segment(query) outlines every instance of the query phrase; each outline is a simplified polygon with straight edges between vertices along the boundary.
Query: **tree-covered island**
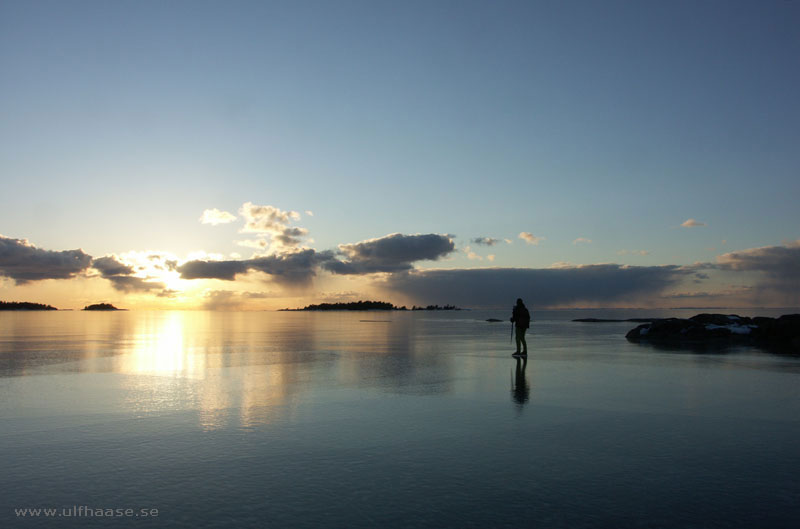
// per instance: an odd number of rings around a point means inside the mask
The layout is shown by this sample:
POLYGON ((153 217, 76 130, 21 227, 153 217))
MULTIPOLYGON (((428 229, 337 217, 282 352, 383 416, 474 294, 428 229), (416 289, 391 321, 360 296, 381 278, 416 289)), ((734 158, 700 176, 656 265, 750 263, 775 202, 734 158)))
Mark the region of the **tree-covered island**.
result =
MULTIPOLYGON (((302 308, 291 309, 286 308, 279 311, 373 311, 378 310, 389 311, 393 310, 400 311, 405 311, 410 310, 405 306, 396 306, 388 302, 378 301, 371 301, 346 302, 313 304, 302 308)), ((413 306, 411 310, 462 310, 452 305, 447 305, 443 306, 435 305, 430 305, 426 307, 413 306)))
POLYGON ((127 310, 125 309, 120 309, 108 303, 100 303, 88 305, 81 310, 88 311, 110 311, 127 310))
POLYGON ((50 310, 59 310, 51 305, 29 302, 10 302, 0 301, 0 310, 22 310, 27 311, 50 310))

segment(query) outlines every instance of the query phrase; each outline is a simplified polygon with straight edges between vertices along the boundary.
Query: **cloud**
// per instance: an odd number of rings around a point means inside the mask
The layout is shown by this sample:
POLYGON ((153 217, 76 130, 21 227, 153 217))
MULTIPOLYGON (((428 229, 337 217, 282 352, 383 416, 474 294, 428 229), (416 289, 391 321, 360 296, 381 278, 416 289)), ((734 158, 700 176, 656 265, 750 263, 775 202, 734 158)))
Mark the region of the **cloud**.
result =
POLYGON ((465 249, 464 250, 467 255, 468 259, 473 260, 483 260, 483 258, 471 250, 471 247, 467 246, 463 248, 465 249))
POLYGON ((212 290, 206 292, 203 298, 202 307, 204 310, 225 311, 241 310, 247 308, 253 308, 253 304, 251 300, 267 299, 276 296, 267 292, 245 292, 222 290, 212 290))
POLYGON ((247 201, 239 210, 240 214, 245 218, 245 225, 241 231, 245 233, 254 233, 268 235, 275 250, 279 250, 297 247, 302 242, 301 238, 306 236, 309 232, 305 228, 288 226, 291 221, 300 219, 300 214, 295 211, 284 211, 269 205, 256 205, 247 201))
POLYGON ((341 291, 339 292, 323 292, 316 296, 320 301, 328 303, 346 302, 351 301, 356 301, 365 299, 365 294, 355 291, 341 291))
POLYGON ((613 264, 600 264, 539 269, 501 268, 434 270, 422 270, 393 274, 375 285, 380 288, 405 295, 421 304, 444 303, 477 307, 502 307, 510 304, 519 296, 531 305, 538 307, 549 307, 585 304, 596 305, 610 305, 629 302, 642 302, 659 295, 666 289, 695 271, 674 265, 642 267, 613 264))
POLYGON ((722 269, 744 271, 756 271, 763 272, 777 279, 789 278, 796 279, 800 278, 800 240, 781 246, 769 246, 749 249, 727 253, 717 257, 717 262, 722 269))
POLYGON ((135 271, 134 267, 121 262, 114 256, 104 256, 106 257, 97 258, 92 261, 92 267, 100 273, 101 277, 110 281, 114 289, 124 292, 147 292, 153 290, 164 290, 166 287, 164 283, 156 281, 148 281, 144 278, 135 275, 135 271))
POLYGON ((796 306, 800 303, 800 240, 781 246, 770 246, 749 249, 727 253, 717 257, 717 265, 719 269, 740 272, 749 272, 758 274, 760 278, 754 286, 754 303, 781 304, 796 306))
POLYGON ((243 298, 250 299, 267 299, 275 296, 274 294, 267 292, 242 292, 241 294, 243 298))
POLYGON ((194 279, 215 279, 233 281, 238 274, 245 274, 249 269, 247 265, 248 261, 242 260, 219 260, 215 261, 193 260, 180 265, 177 269, 180 273, 181 279, 193 280, 194 279))
POLYGON ((249 248, 260 250, 266 250, 269 246, 269 242, 265 239, 257 239, 253 240, 249 239, 241 240, 234 241, 237 245, 249 248))
POLYGON ((493 262, 494 261, 496 256, 493 254, 489 254, 488 256, 487 254, 487 259, 491 262, 493 262))
POLYGON ((643 256, 649 255, 650 252, 646 250, 626 250, 624 249, 617 252, 618 255, 629 255, 627 254, 643 256))
POLYGON ((698 292, 679 292, 666 295, 662 297, 669 299, 715 299, 721 296, 719 293, 715 293, 703 291, 698 292))
POLYGON ((148 253, 147 258, 150 262, 150 266, 156 269, 164 271, 175 271, 178 261, 175 257, 169 254, 161 253, 148 253))
POLYGON ((87 269, 90 265, 92 257, 79 249, 60 251, 54 251, 38 248, 25 239, 14 239, 0 235, 0 275, 11 278, 18 284, 49 279, 65 279, 74 277, 87 269))
POLYGON ((487 246, 493 246, 502 241, 499 239, 488 237, 477 237, 472 239, 471 238, 471 242, 475 244, 487 246))
POLYGON ((690 218, 689 218, 680 225, 683 227, 689 228, 706 226, 706 223, 697 221, 697 220, 690 218))
POLYGON ((204 224, 216 225, 229 223, 234 221, 238 218, 229 212, 223 211, 216 208, 206 209, 198 220, 204 224))
POLYGON ((587 244, 592 243, 592 240, 587 238, 581 237, 579 237, 572 241, 572 245, 576 245, 580 243, 585 243, 587 244))
POLYGON ((333 258, 332 252, 316 252, 313 248, 257 257, 245 260, 194 260, 185 262, 177 268, 182 279, 214 279, 232 281, 239 275, 245 274, 251 271, 259 271, 271 276, 274 282, 289 285, 301 285, 307 283, 315 276, 318 265, 333 258))
POLYGON ((295 211, 283 211, 273 206, 267 205, 256 205, 250 202, 246 202, 239 210, 240 214, 244 216, 245 220, 245 225, 242 231, 249 233, 266 233, 271 234, 279 231, 292 220, 298 220, 301 216, 295 211))
POLYGON ((241 308, 243 301, 237 292, 222 290, 214 290, 206 293, 203 298, 203 302, 202 306, 204 310, 226 311, 231 310, 237 310, 241 308))
POLYGON ((355 243, 339 245, 339 255, 344 256, 345 260, 329 260, 323 263, 323 267, 334 274, 367 274, 381 272, 395 272, 409 270, 413 267, 414 261, 429 260, 437 260, 455 251, 455 245, 450 235, 429 234, 405 235, 397 233, 378 238, 355 243))
POLYGON ((134 270, 132 266, 121 263, 112 256, 105 256, 107 257, 95 258, 92 263, 92 267, 99 271, 102 277, 112 277, 126 275, 130 275, 134 273, 134 270))
POLYGON ((293 247, 298 246, 301 242, 301 238, 308 234, 308 229, 297 227, 284 227, 281 232, 272 235, 272 242, 277 242, 284 247, 293 247))
POLYGON ((523 240, 528 244, 537 245, 546 238, 542 237, 538 237, 529 232, 521 232, 517 237, 523 240))
POLYGON ((306 215, 313 217, 314 215, 313 211, 309 210, 305 210, 306 215))
POLYGON ((740 285, 730 285, 729 287, 714 291, 698 291, 676 292, 663 295, 662 298, 666 300, 676 300, 682 303, 690 302, 692 307, 719 307, 752 306, 753 300, 758 297, 757 289, 750 286, 740 285))
MULTIPOLYGON (((718 284, 721 279, 718 274, 708 274, 704 271, 726 272, 740 276, 727 290, 691 294, 695 297, 706 297, 709 303, 725 303, 729 306, 752 306, 795 307, 800 305, 800 240, 780 246, 769 246, 735 251, 718 256, 715 263, 698 263, 681 267, 682 271, 693 276, 686 278, 697 284, 712 280, 718 284)), ((673 294, 672 297, 689 297, 682 294, 673 294)))
MULTIPOLYGON (((182 279, 214 279, 232 281, 239 276, 254 271, 263 272, 279 283, 297 285, 307 283, 314 277, 319 266, 335 274, 363 274, 411 270, 413 262, 420 260, 436 260, 454 251, 455 246, 450 236, 433 234, 423 235, 411 235, 393 234, 385 237, 339 246, 338 255, 346 258, 339 260, 332 251, 319 252, 313 249, 293 250, 241 260, 233 259, 211 259, 205 258, 190 260, 177 267, 182 279)), ((262 247, 257 240, 253 244, 262 247)))

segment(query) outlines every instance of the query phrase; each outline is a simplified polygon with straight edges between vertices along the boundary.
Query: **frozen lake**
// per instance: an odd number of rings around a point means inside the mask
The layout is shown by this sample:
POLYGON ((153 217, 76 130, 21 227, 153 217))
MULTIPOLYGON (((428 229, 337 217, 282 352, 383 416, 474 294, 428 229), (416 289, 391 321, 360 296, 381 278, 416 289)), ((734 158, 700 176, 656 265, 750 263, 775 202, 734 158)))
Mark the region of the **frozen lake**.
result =
MULTIPOLYGON (((800 527, 800 356, 780 356, 746 346, 714 351, 670 350, 628 343, 623 334, 637 323, 574 323, 576 317, 690 316, 698 312, 535 311, 526 364, 511 358, 509 312, 113 312, 0 312, 0 487, 1 527, 247 527, 741 527, 800 527), (108 520, 111 509, 131 509, 132 515, 108 520), (23 509, 54 509, 36 515, 23 509)), ((744 311, 739 314, 774 316, 785 311, 744 311)))

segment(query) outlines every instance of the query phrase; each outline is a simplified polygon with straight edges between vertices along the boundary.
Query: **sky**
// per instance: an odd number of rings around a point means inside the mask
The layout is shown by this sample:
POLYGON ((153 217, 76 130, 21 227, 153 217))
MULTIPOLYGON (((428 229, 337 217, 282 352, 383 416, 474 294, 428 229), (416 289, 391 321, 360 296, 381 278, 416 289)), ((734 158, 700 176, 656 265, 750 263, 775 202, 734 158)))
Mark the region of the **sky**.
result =
POLYGON ((800 305, 800 67, 800 3, 792 1, 397 1, 61 2, 0 0, 0 299, 49 303, 67 309, 103 300, 131 308, 188 309, 272 309, 320 302, 383 299, 399 304, 453 303, 466 307, 507 307, 520 296, 532 307, 795 307, 800 305))

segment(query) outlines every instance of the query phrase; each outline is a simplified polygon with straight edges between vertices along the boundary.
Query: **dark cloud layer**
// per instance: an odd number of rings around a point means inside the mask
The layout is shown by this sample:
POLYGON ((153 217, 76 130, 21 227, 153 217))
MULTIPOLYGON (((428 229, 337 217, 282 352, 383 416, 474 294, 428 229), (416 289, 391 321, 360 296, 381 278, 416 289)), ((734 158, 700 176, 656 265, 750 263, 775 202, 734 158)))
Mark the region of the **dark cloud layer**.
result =
POLYGON ((91 266, 100 273, 102 277, 110 281, 114 289, 124 292, 145 292, 153 290, 161 290, 165 289, 164 283, 155 281, 149 281, 140 277, 134 276, 134 268, 119 261, 111 256, 108 256, 100 258, 94 259, 91 266))
POLYGON ((676 266, 633 267, 614 264, 604 264, 562 268, 542 269, 501 268, 412 271, 407 273, 393 274, 380 284, 382 288, 409 296, 421 304, 444 303, 477 307, 503 307, 520 296, 532 306, 545 307, 579 303, 602 304, 636 300, 659 295, 664 289, 674 284, 692 271, 676 266))
POLYGON ((104 278, 128 275, 135 273, 133 267, 117 261, 114 257, 107 256, 100 258, 94 259, 92 263, 92 267, 99 271, 104 278))
POLYGON ((177 270, 180 274, 181 279, 215 279, 231 281, 235 279, 236 275, 248 272, 248 261, 242 260, 221 260, 217 261, 193 260, 178 266, 177 270))
POLYGON ((449 236, 436 234, 414 235, 393 234, 384 237, 340 246, 337 254, 331 251, 318 252, 313 249, 307 249, 251 258, 244 260, 194 260, 177 267, 182 279, 214 279, 230 281, 251 271, 259 271, 269 275, 277 282, 288 284, 301 284, 309 282, 320 267, 335 274, 367 274, 379 272, 394 272, 410 270, 416 260, 436 260, 454 251, 455 245, 449 236), (336 255, 343 256, 344 260, 338 259, 336 255))
POLYGON ((374 239, 339 246, 339 255, 345 256, 345 260, 331 259, 323 263, 324 268, 336 274, 367 274, 381 272, 396 272, 410 270, 415 261, 426 260, 436 260, 446 256, 455 250, 455 244, 450 236, 437 234, 407 235, 397 233, 374 239))
POLYGON ((31 244, 27 240, 8 238, 0 235, 0 274, 12 279, 19 284, 48 279, 65 279, 73 277, 87 269, 90 265, 92 258, 81 250, 50 251, 39 248, 31 244))
MULTIPOLYGON (((719 256, 716 263, 698 263, 687 266, 672 265, 641 267, 612 264, 575 266, 541 269, 509 268, 439 270, 416 270, 413 265, 418 261, 442 259, 456 250, 452 236, 435 234, 406 235, 397 233, 374 239, 339 246, 337 251, 326 251, 287 249, 283 252, 240 260, 192 260, 179 265, 166 254, 147 255, 151 265, 163 271, 177 270, 183 279, 216 279, 229 281, 253 271, 265 273, 276 283, 286 286, 306 286, 320 269, 343 275, 387 273, 387 277, 374 284, 390 293, 401 294, 419 304, 452 304, 476 307, 501 307, 517 297, 523 297, 533 306, 597 305, 623 303, 653 303, 659 300, 686 298, 726 298, 741 304, 797 306, 800 302, 800 240, 784 245, 739 250, 719 256), (726 273, 740 275, 748 285, 737 278, 723 291, 676 293, 672 287, 715 280, 726 273)), ((113 255, 94 259, 81 250, 52 251, 39 248, 25 240, 0 236, 0 275, 21 284, 48 279, 65 279, 77 276, 93 268, 117 290, 124 292, 147 292, 168 297, 175 294, 161 282, 140 276, 147 267, 129 265, 113 255)), ((266 211, 264 224, 252 227, 265 230, 275 224, 283 231, 272 236, 287 235, 283 245, 294 244, 306 231, 284 225, 294 213, 266 211)), ((216 299, 205 300, 212 305, 226 305, 232 303, 228 294, 218 294, 216 299)), ((471 242, 492 246, 497 239, 478 237, 471 242)))
POLYGON ((800 241, 784 246, 775 246, 755 248, 727 253, 718 258, 719 267, 723 269, 741 271, 756 271, 763 272, 772 277, 779 280, 800 278, 800 241))
POLYGON ((753 303, 759 304, 766 303, 776 303, 794 306, 800 304, 800 241, 796 241, 783 246, 774 246, 755 248, 732 252, 719 256, 717 260, 717 268, 723 270, 758 273, 761 277, 753 289, 753 303))
POLYGON ((475 244, 487 246, 493 246, 501 242, 500 239, 493 238, 489 237, 478 237, 471 239, 471 242, 475 244))
POLYGON ((272 293, 268 292, 242 292, 222 290, 215 290, 206 293, 203 299, 202 307, 206 310, 226 311, 246 309, 249 301, 266 299, 276 296, 272 293))
POLYGON ((203 300, 203 309, 208 310, 217 310, 221 311, 232 310, 239 310, 242 306, 242 300, 240 294, 236 292, 221 290, 215 290, 206 294, 203 300))
POLYGON ((231 281, 235 279, 237 275, 244 274, 250 271, 259 271, 270 275, 276 282, 288 284, 302 284, 307 282, 316 274, 316 269, 320 263, 333 258, 331 252, 317 252, 312 249, 306 249, 301 251, 258 257, 246 260, 229 260, 211 261, 201 260, 189 261, 177 267, 182 279, 215 279, 231 281))

